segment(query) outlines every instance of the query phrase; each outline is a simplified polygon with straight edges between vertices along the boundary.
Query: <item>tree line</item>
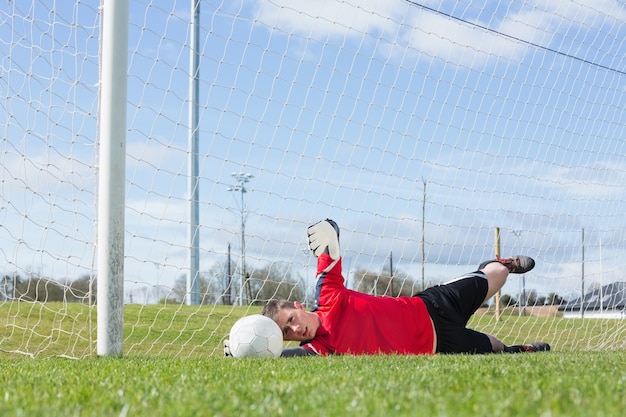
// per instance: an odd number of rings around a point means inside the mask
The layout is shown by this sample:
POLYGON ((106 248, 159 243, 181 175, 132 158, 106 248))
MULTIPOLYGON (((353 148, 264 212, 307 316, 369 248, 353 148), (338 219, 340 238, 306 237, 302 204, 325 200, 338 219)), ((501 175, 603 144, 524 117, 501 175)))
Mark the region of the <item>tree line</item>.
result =
POLYGON ((33 302, 72 302, 93 304, 96 300, 96 289, 95 282, 90 275, 85 275, 65 283, 53 279, 31 275, 28 277, 23 277, 18 274, 5 274, 0 281, 0 301, 9 300, 17 300, 33 302))
MULTIPOLYGON (((293 271, 289 264, 276 262, 255 268, 242 279, 240 275, 226 272, 236 270, 236 265, 224 263, 218 263, 208 271, 199 273, 198 279, 201 303, 209 305, 218 304, 230 305, 239 303, 241 294, 245 305, 263 305, 268 299, 284 299, 312 304, 313 289, 305 283, 313 277, 303 277, 293 271), (240 286, 243 280, 243 292, 240 286)), ((27 277, 23 277, 18 274, 5 274, 0 281, 0 301, 15 300, 34 302, 71 302, 95 304, 97 299, 97 277, 88 275, 64 282, 31 274, 27 277)), ((374 272, 364 269, 359 269, 352 274, 352 287, 361 292, 381 296, 411 296, 424 289, 416 281, 399 269, 392 275, 388 271, 374 272)), ((538 296, 536 291, 530 289, 521 300, 507 294, 502 294, 501 301, 502 306, 512 306, 555 305, 563 303, 564 299, 555 293, 544 296, 538 296)), ((154 288, 154 301, 161 303, 183 303, 187 295, 187 276, 181 275, 175 281, 172 287, 159 286, 154 288)), ((142 297, 135 298, 131 295, 129 303, 142 302, 142 297)), ((147 285, 144 292, 149 291, 147 285)))

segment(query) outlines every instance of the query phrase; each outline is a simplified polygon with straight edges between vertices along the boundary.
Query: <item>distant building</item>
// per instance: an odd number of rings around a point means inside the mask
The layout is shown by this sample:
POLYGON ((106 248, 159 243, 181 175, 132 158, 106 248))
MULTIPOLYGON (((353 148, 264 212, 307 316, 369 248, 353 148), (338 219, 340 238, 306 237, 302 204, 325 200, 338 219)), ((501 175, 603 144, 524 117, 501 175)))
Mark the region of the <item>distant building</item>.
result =
POLYGON ((626 282, 615 282, 596 289, 587 294, 559 307, 559 311, 563 313, 563 318, 603 318, 626 319, 626 282))

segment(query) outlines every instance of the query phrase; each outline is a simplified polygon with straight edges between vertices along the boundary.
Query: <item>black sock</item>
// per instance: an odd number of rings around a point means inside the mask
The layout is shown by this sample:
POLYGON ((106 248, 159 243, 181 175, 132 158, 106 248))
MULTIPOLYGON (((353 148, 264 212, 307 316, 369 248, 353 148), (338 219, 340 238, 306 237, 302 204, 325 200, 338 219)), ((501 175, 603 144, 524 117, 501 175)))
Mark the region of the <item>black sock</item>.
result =
POLYGON ((503 351, 506 353, 520 353, 525 352, 525 349, 520 345, 514 345, 510 346, 505 346, 503 351))
POLYGON ((482 270, 487 265, 494 262, 498 262, 498 261, 494 259, 492 260, 484 261, 479 265, 478 270, 482 270))

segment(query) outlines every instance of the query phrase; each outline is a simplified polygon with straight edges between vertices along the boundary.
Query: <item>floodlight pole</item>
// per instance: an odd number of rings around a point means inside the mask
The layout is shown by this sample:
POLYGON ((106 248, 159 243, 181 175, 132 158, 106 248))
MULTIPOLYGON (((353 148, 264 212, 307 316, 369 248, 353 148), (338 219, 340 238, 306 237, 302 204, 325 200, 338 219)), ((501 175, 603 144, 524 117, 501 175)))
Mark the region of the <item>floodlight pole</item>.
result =
POLYGON ((239 305, 244 305, 244 289, 247 277, 246 276, 245 249, 245 216, 244 195, 247 191, 245 184, 249 182, 254 176, 252 174, 239 172, 231 174, 236 181, 236 185, 227 189, 229 191, 240 192, 241 198, 240 208, 241 216, 241 222, 240 226, 241 236, 241 268, 239 305))

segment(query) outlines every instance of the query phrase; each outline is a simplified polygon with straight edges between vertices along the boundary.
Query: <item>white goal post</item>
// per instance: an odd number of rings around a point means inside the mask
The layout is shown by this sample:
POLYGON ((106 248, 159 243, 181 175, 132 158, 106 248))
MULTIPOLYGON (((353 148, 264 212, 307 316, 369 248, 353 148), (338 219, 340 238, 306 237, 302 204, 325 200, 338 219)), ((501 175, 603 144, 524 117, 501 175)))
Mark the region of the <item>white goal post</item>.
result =
POLYGON ((98 257, 97 304, 98 316, 97 351, 98 355, 121 355, 123 351, 124 291, 125 188, 127 75, 128 55, 129 0, 105 0, 103 4, 101 85, 99 182, 98 191, 98 221, 97 251, 98 257))
POLYGON ((332 217, 340 226, 346 286, 377 295, 408 295, 468 272, 488 258, 522 253, 537 259, 536 269, 522 276, 511 276, 499 296, 479 311, 470 326, 499 336, 505 343, 547 341, 557 350, 626 349, 626 140, 626 12, 621 2, 541 2, 516 0, 486 5, 468 1, 253 0, 219 1, 90 0, 67 2, 4 1, 0 13, 0 356, 61 356, 81 358, 97 355, 220 355, 223 340, 237 317, 258 312, 269 298, 287 298, 313 305, 315 264, 306 244, 306 226, 332 217))

